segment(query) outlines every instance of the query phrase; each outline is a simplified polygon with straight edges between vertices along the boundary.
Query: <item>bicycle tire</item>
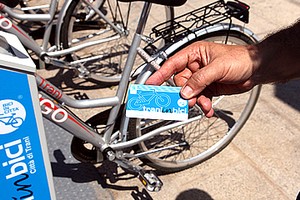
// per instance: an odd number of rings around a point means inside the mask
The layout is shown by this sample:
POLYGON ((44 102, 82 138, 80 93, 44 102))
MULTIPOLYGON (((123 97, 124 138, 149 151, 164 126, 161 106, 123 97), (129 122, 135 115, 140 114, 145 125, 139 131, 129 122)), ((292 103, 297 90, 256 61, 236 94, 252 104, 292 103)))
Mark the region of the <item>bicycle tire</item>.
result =
MULTIPOLYGON (((132 14, 138 13, 142 10, 143 2, 123 3, 116 1, 110 1, 106 0, 101 8, 106 15, 115 25, 124 29, 124 35, 118 39, 117 39, 86 48, 68 55, 66 57, 69 62, 76 61, 83 59, 88 59, 95 55, 100 57, 99 59, 85 62, 80 64, 87 70, 89 74, 86 78, 102 82, 114 83, 118 83, 120 80, 128 54, 129 48, 131 44, 133 34, 138 22, 137 16, 132 14), (113 12, 118 8, 117 5, 120 5, 122 15, 113 12), (114 4, 114 2, 118 2, 118 4, 114 4)), ((98 39, 108 38, 117 35, 115 31, 109 29, 109 25, 96 15, 88 19, 84 19, 84 9, 87 9, 87 5, 82 6, 82 2, 79 0, 74 0, 71 3, 66 12, 61 28, 60 40, 59 44, 62 44, 62 48, 64 49, 75 46, 80 44, 98 39), (99 34, 102 30, 107 32, 99 34), (76 45, 74 41, 78 42, 76 45), (81 40, 78 39, 80 36, 81 40)), ((171 20, 174 16, 174 12, 173 7, 170 7, 153 4, 149 16, 144 33, 146 35, 150 33, 153 26, 161 22, 161 20, 156 20, 155 16, 160 15, 162 20, 171 20), (165 14, 161 12, 163 7, 165 10, 165 14)), ((135 66, 140 66, 140 63, 144 63, 142 59, 136 57, 135 66)))
MULTIPOLYGON (((246 122, 253 110, 259 96, 261 85, 254 87, 251 91, 242 94, 223 97, 215 107, 215 115, 211 118, 207 118, 203 117, 198 120, 161 133, 150 139, 139 144, 139 151, 144 152, 155 149, 172 145, 178 145, 180 142, 182 145, 167 150, 146 155, 140 159, 146 164, 164 173, 170 173, 180 171, 191 167, 201 163, 214 156, 226 147, 234 138, 246 122)), ((204 40, 218 42, 222 41, 228 36, 228 41, 237 44, 253 44, 255 41, 247 35, 237 31, 216 31, 199 37, 194 39, 190 43, 200 40, 204 40)), ((139 137, 145 133, 168 125, 172 123, 171 121, 155 120, 134 119, 129 126, 130 130, 135 133, 135 137, 139 137)), ((192 117, 198 117, 201 112, 197 107, 189 108, 189 120, 192 117)), ((175 53, 184 47, 183 46, 173 52, 175 53)), ((213 103, 219 100, 214 98, 213 103)))

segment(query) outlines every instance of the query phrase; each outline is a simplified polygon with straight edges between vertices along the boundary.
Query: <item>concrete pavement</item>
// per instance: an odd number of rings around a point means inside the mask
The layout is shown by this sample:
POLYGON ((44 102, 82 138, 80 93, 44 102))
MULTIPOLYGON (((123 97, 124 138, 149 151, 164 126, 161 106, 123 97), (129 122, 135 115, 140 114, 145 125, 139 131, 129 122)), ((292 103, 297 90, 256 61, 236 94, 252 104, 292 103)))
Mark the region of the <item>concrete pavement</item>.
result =
MULTIPOLYGON (((300 92, 300 81, 292 81, 285 84, 264 85, 259 100, 255 109, 247 123, 230 145, 218 155, 207 161, 190 169, 181 172, 165 175, 160 177, 164 183, 163 189, 157 193, 147 193, 137 179, 125 173, 114 165, 104 163, 103 165, 96 166, 100 177, 99 190, 111 193, 114 199, 119 200, 139 199, 172 200, 226 200, 257 199, 294 200, 300 190, 300 121, 300 92)), ((251 6, 249 28, 261 38, 267 34, 295 22, 300 15, 300 0, 277 0, 269 1, 263 0, 259 1, 247 0, 246 2, 251 6)), ((186 5, 176 9, 176 15, 204 5, 209 1, 201 0, 189 0, 186 5)), ((113 92, 113 87, 108 90, 113 92)))

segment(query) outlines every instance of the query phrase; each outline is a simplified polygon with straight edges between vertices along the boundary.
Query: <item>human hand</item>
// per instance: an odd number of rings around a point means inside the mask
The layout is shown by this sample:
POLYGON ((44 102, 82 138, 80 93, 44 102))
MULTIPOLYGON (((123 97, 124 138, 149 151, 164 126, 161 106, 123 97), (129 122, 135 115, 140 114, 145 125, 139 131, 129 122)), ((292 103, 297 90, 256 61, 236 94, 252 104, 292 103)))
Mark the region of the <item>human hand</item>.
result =
POLYGON ((238 46, 218 44, 209 42, 195 42, 177 53, 167 60, 160 69, 151 76, 146 82, 146 84, 159 85, 174 75, 174 81, 177 86, 182 86, 181 93, 182 97, 189 100, 189 106, 193 106, 197 103, 201 108, 207 117, 211 117, 214 113, 211 100, 213 96, 227 95, 245 92, 253 88, 255 84, 252 78, 252 76, 256 68, 254 59, 256 51, 255 46, 238 46))

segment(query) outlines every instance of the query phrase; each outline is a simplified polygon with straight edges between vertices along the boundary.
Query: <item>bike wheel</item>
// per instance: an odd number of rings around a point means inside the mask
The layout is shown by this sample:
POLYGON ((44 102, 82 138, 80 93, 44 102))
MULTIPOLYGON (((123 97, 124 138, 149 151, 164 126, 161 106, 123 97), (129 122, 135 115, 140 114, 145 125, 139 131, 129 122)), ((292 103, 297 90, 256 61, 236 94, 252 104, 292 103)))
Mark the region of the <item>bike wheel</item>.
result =
MULTIPOLYGON (((200 108, 196 106, 189 108, 189 117, 188 121, 184 123, 172 121, 136 119, 130 129, 134 128, 135 137, 139 137, 151 131, 159 131, 160 133, 154 137, 139 144, 140 150, 145 153, 155 149, 152 153, 146 154, 141 160, 148 165, 157 169, 163 172, 174 172, 186 169, 198 164, 212 157, 223 149, 229 144, 246 122, 250 115, 257 101, 260 91, 260 85, 250 91, 242 94, 213 98, 213 102, 215 113, 212 118, 205 118, 202 113, 200 108)), ((218 31, 200 37, 193 40, 205 40, 215 42, 231 44, 237 44, 241 45, 246 44, 250 44, 254 42, 252 39, 242 33, 233 31, 218 31)), ((176 49, 175 53, 180 49, 176 49)))
MULTIPOLYGON (((125 62, 128 56, 128 52, 131 44, 133 35, 136 29, 139 15, 142 10, 143 2, 138 2, 126 3, 113 0, 106 0, 100 10, 110 22, 112 22, 123 33, 118 33, 105 21, 99 15, 94 13, 93 17, 87 17, 87 12, 90 12, 91 8, 79 0, 75 0, 71 2, 62 24, 60 42, 64 49, 88 43, 89 42, 102 41, 101 43, 73 53, 67 56, 67 59, 71 62, 75 63, 87 70, 87 78, 93 79, 98 81, 115 83, 119 81, 124 68, 125 62)), ((174 12, 172 7, 167 7, 154 4, 152 6, 144 33, 145 33, 144 42, 147 43, 147 35, 151 32, 151 28, 163 20, 169 20, 173 18, 174 12), (155 16, 160 16, 159 21, 155 16)), ((139 66, 143 62, 142 59, 137 58, 135 62, 135 66, 139 66)))

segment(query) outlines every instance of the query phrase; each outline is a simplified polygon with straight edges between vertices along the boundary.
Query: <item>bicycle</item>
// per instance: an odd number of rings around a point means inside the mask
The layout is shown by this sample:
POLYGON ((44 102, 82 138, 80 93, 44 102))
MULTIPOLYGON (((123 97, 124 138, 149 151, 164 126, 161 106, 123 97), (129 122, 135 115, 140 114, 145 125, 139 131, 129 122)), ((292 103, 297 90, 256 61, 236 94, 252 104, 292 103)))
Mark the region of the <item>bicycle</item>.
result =
MULTIPOLYGON (((141 10, 142 3, 138 2, 133 3, 129 2, 124 3, 114 0, 92 0, 65 0, 58 13, 58 6, 59 0, 50 1, 48 11, 40 11, 45 7, 44 5, 24 8, 11 8, 1 3, 0 8, 1 18, 0 29, 6 32, 15 34, 29 51, 32 56, 37 56, 41 62, 39 64, 43 69, 47 64, 66 69, 75 70, 78 76, 82 78, 105 82, 115 83, 119 82, 124 66, 124 61, 127 58, 129 45, 132 39, 132 34, 137 22, 131 13, 139 13, 141 10), (43 29, 42 34, 42 44, 40 45, 30 36, 32 25, 26 25, 27 22, 37 23, 38 30, 43 29), (25 23, 15 23, 17 20, 25 23), (54 40, 50 37, 54 35, 54 40)), ((172 7, 155 4, 149 14, 155 16, 155 12, 159 13, 163 20, 172 20, 174 12, 172 7)), ((149 27, 145 32, 150 31, 151 26, 157 22, 150 22, 155 18, 150 18, 148 23, 149 27)), ((136 62, 137 66, 144 61, 140 60, 136 62)), ((16 3, 10 3, 14 7, 16 3)), ((146 37, 143 41, 148 42, 146 37)), ((19 0, 14 0, 13 2, 19 2, 19 0)), ((27 1, 20 0, 24 3, 27 1)), ((6 0, 1 1, 6 2, 6 0)))
MULTIPOLYGON (((105 159, 116 163, 120 166, 137 174, 148 191, 160 191, 162 183, 155 173, 133 163, 138 158, 147 165, 162 172, 169 173, 180 171, 201 163, 217 154, 228 145, 247 121, 258 99, 261 86, 257 86, 250 91, 239 95, 217 97, 212 100, 215 114, 212 118, 205 118, 200 108, 196 106, 189 108, 189 118, 185 121, 174 121, 127 118, 125 114, 126 94, 130 81, 135 58, 139 54, 146 62, 139 68, 140 72, 134 83, 144 84, 148 77, 169 57, 187 45, 198 40, 205 40, 230 44, 253 44, 259 40, 254 33, 242 26, 233 23, 233 18, 237 18, 243 22, 248 22, 249 7, 245 4, 238 1, 234 2, 217 1, 177 17, 172 22, 168 21, 153 27, 153 31, 149 36, 152 42, 143 48, 139 48, 150 7, 155 1, 144 1, 144 6, 130 48, 123 73, 115 96, 84 100, 75 100, 65 94, 52 84, 40 76, 36 75, 37 84, 40 90, 39 95, 41 110, 44 117, 63 128, 74 135, 71 145, 71 151, 74 157, 82 162, 97 163, 105 159), (104 111, 84 122, 67 108, 69 107, 82 108, 88 109, 107 106, 112 108, 104 111), (165 45, 158 50, 151 45, 162 39, 165 45)), ((174 86, 173 80, 169 80, 164 84, 174 86)), ((170 1, 158 1, 164 5, 170 5, 170 1)), ((179 2, 182 6, 185 1, 179 2)))

